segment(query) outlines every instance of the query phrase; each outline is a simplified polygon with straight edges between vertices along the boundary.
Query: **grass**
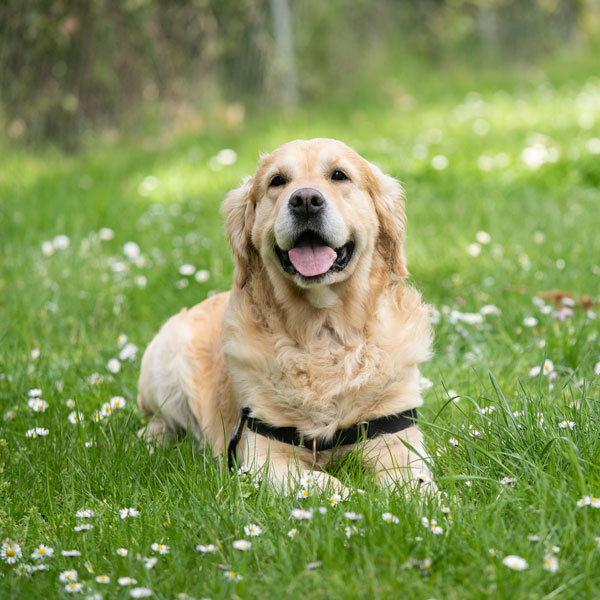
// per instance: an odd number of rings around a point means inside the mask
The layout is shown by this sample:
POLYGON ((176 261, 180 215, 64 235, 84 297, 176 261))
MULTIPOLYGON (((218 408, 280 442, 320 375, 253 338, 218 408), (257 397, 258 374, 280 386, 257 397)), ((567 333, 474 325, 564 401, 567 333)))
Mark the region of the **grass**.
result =
POLYGON ((60 572, 77 569, 82 596, 129 597, 130 588, 118 585, 117 578, 130 575, 157 597, 234 598, 461 598, 594 598, 600 594, 600 509, 575 504, 581 497, 600 493, 600 421, 598 309, 600 274, 600 161, 597 128, 600 118, 600 82, 583 71, 565 77, 527 83, 511 77, 469 93, 465 82, 390 88, 383 99, 258 118, 233 131, 210 125, 202 132, 98 146, 74 157, 47 150, 29 152, 5 146, 0 165, 0 340, 0 491, 0 537, 19 541, 25 564, 39 564, 29 556, 42 543, 55 549, 47 570, 20 576, 14 566, 0 561, 1 598, 67 597, 60 572), (143 421, 135 406, 137 377, 142 350, 167 316, 231 285, 232 265, 217 208, 225 193, 256 166, 258 154, 294 137, 337 136, 404 182, 408 198, 410 271, 426 300, 439 310, 435 356, 422 370, 432 385, 424 390, 423 424, 438 486, 448 495, 441 505, 419 498, 385 494, 352 459, 340 467, 337 476, 366 492, 321 514, 329 496, 316 494, 304 500, 272 493, 262 482, 231 475, 186 438, 152 453, 134 436, 143 421), (140 350, 113 375, 106 366, 118 354, 120 333, 140 350), (92 414, 114 396, 124 396, 127 405, 97 424, 92 414), (214 157, 223 148, 235 148, 239 160, 216 171, 214 157), (28 390, 40 387, 48 410, 36 414, 28 405, 28 390), (69 246, 45 256, 41 244, 65 233, 69 246), (205 282, 178 273, 185 262, 210 272, 205 282), (513 572, 501 562, 509 554, 525 558, 529 568, 513 572), (122 252, 125 242, 136 241, 144 258, 132 262, 122 252), (298 506, 314 509, 313 520, 297 522, 289 514, 298 506), (543 295, 553 289, 569 293, 576 305, 561 314, 560 294, 543 295), (544 558, 557 546, 558 572, 544 570, 544 558), (553 375, 529 375, 548 358, 554 365, 553 375), (232 548, 233 539, 251 539, 253 548, 244 552, 232 548), (421 518, 436 519, 444 533, 433 535, 421 518), (119 509, 135 506, 140 516, 121 520, 119 509), (258 523, 263 534, 247 538, 244 525, 258 523), (48 435, 29 439, 25 433, 36 426, 49 430, 48 435), (217 544, 214 554, 196 552, 196 544, 217 544), (153 542, 169 545, 169 554, 159 555, 151 549, 153 542), (102 226, 114 230, 113 240, 99 240, 102 226), (73 426, 67 418, 75 410, 86 420, 73 426), (396 514, 400 523, 384 523, 382 512, 396 514), (159 557, 153 570, 137 557, 159 557), (348 521, 346 510, 363 514, 362 521, 348 521), (92 519, 76 518, 80 509, 94 510, 92 519), (500 314, 480 314, 485 305, 497 306, 500 314), (62 557, 61 550, 80 550, 80 557, 62 557), (95 526, 87 532, 73 530, 84 521, 95 526), (94 581, 102 573, 111 577, 108 585, 94 581), (129 549, 126 558, 116 555, 117 548, 129 549), (227 581, 231 569, 242 579, 227 581), (358 530, 347 538, 347 526, 358 530))

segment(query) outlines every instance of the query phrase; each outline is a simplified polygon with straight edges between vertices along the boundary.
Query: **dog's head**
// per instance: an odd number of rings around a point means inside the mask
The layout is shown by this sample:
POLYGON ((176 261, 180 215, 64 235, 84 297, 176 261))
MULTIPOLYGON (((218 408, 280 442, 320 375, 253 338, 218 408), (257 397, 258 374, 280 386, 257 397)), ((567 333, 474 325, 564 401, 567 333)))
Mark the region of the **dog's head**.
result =
POLYGON ((265 267, 274 286, 284 282, 301 290, 318 286, 332 286, 350 280, 358 269, 368 273, 376 260, 387 265, 387 272, 404 278, 407 274, 403 243, 405 228, 404 196, 401 185, 341 142, 329 139, 312 139, 286 143, 264 157, 255 175, 247 179, 240 188, 230 192, 223 205, 227 233, 236 261, 236 285, 242 287, 258 269, 265 267))

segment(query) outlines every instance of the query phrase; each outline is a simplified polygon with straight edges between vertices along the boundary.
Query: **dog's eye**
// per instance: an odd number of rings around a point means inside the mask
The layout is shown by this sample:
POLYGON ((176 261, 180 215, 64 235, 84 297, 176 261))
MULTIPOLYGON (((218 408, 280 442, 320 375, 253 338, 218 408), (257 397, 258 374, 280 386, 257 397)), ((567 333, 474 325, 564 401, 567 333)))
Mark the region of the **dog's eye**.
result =
POLYGON ((349 178, 343 171, 339 170, 335 170, 331 175, 331 179, 335 181, 340 181, 349 180, 349 178))
POLYGON ((282 186, 286 184, 286 179, 281 175, 275 175, 271 180, 269 186, 271 187, 275 187, 282 186))

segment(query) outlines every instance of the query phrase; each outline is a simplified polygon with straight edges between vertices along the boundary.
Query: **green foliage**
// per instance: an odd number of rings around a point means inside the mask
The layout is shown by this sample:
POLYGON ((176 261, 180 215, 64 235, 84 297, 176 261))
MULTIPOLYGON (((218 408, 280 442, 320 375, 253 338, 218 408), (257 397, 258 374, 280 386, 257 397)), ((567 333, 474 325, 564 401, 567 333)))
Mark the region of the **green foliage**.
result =
MULTIPOLYGON (((205 111, 219 101, 240 102, 252 109, 281 105, 283 94, 279 78, 279 57, 275 55, 274 28, 269 0, 188 0, 173 2, 166 0, 91 0, 76 3, 63 0, 6 0, 0 4, 0 109, 10 138, 32 141, 50 140, 70 149, 77 148, 88 133, 108 126, 138 130, 159 114, 169 123, 181 112, 205 111)), ((312 0, 290 3, 295 69, 301 101, 343 98, 370 87, 378 88, 391 73, 403 78, 411 65, 428 70, 433 65, 494 64, 538 61, 567 48, 585 46, 599 34, 600 9, 594 0, 531 0, 515 2, 502 0, 411 0, 407 2, 384 1, 312 0)))
POLYGON ((251 119, 235 132, 209 128, 204 133, 96 147, 79 155, 3 147, 0 153, 0 435, 0 542, 7 537, 21 544, 24 564, 41 542, 55 549, 47 570, 19 577, 14 566, 0 560, 0 598, 68 597, 58 574, 73 567, 84 586, 83 595, 129 598, 129 588, 118 585, 118 577, 131 576, 161 599, 184 593, 196 598, 391 598, 596 598, 600 592, 600 509, 576 504, 587 495, 600 495, 600 411, 598 313, 600 267, 598 137, 592 126, 600 120, 600 86, 593 63, 587 73, 582 64, 523 83, 497 73, 492 83, 444 74, 387 91, 383 99, 251 119), (326 492, 303 499, 274 493, 261 481, 231 475, 187 437, 151 453, 135 434, 144 421, 134 406, 141 351, 167 316, 231 285, 232 265, 217 209, 225 193, 256 167, 258 154, 294 137, 340 137, 403 182, 407 193, 409 266, 415 284, 441 315, 436 329, 436 355, 422 370, 433 385, 424 390, 425 405, 420 413, 441 502, 383 492, 352 458, 336 471, 341 480, 366 491, 333 508, 326 492), (106 364, 120 352, 118 336, 124 332, 140 349, 134 361, 122 359, 120 372, 112 374, 106 364), (128 404, 97 423, 93 414, 114 396, 123 396, 128 404), (39 414, 28 407, 28 389, 40 387, 49 408, 39 414), (528 560, 528 569, 512 572, 501 560, 513 554, 528 560), (208 279, 180 275, 179 266, 186 263, 209 271, 208 279), (312 521, 295 522, 290 512, 298 506, 314 510, 312 521), (557 545, 558 572, 545 571, 544 558, 557 545), (226 166, 217 157, 223 148, 236 149, 238 161, 226 166), (127 259, 123 249, 128 240, 138 243, 141 256, 127 259), (247 538, 244 527, 252 522, 263 528, 260 537, 247 538), (554 375, 529 373, 550 358, 554 375), (244 538, 253 542, 249 551, 234 550, 232 541, 244 538), (421 518, 435 519, 444 532, 435 536, 421 518), (34 427, 48 428, 48 435, 30 439, 25 432, 34 427), (67 419, 72 410, 82 412, 86 421, 75 426, 67 419), (566 307, 552 289, 570 294, 576 305, 566 307), (140 516, 120 519, 120 508, 139 509, 140 516), (219 546, 214 555, 197 552, 197 544, 219 546), (151 544, 168 544, 170 553, 158 556, 151 544), (96 512, 90 520, 75 517, 82 508, 96 512), (157 556, 155 568, 147 569, 143 557, 157 556), (399 523, 384 522, 383 512, 393 512, 399 523), (87 532, 73 530, 86 520, 94 526, 87 532), (95 575, 110 575, 111 584, 96 583, 95 575), (364 515, 360 521, 349 521, 346 510, 364 515), (238 582, 225 579, 229 569, 242 576, 238 582), (82 556, 62 556, 75 548, 82 556))

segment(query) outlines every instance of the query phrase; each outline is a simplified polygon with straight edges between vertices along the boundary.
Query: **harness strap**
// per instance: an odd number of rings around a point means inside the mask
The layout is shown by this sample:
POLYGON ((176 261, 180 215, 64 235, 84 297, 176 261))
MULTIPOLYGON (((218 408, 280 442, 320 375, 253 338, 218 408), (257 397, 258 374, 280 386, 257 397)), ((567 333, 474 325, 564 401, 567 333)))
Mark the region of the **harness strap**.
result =
POLYGON ((323 440, 305 437, 295 427, 276 427, 253 417, 249 417, 249 408, 244 408, 241 412, 239 420, 230 440, 228 448, 228 459, 230 470, 234 466, 237 447, 245 424, 254 432, 281 442, 297 446, 304 446, 314 453, 335 448, 339 446, 355 444, 362 439, 372 439, 381 435, 397 433, 415 424, 418 416, 415 408, 392 415, 382 417, 368 421, 362 421, 348 428, 337 430, 331 440, 323 440))

